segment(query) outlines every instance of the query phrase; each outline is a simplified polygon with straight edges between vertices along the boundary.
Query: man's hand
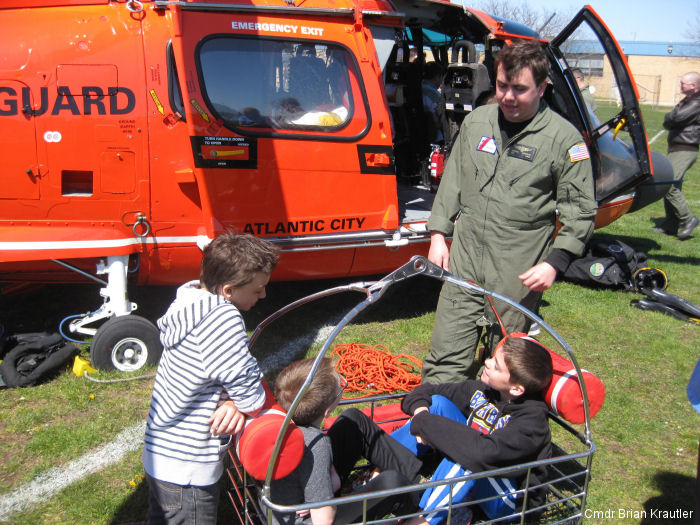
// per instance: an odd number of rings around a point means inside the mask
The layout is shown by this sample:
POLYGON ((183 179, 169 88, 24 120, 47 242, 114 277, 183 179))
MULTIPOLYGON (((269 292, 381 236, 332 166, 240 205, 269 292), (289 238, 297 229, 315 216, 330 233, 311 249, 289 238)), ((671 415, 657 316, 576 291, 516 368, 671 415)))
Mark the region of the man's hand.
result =
POLYGON ((524 286, 535 292, 541 292, 546 290, 552 286, 556 278, 557 272, 549 263, 543 262, 532 267, 522 274, 518 276, 524 286))
POLYGON ((237 408, 232 400, 227 400, 220 403, 208 421, 211 425, 211 433, 216 436, 223 434, 234 435, 242 430, 246 416, 241 412, 237 408))
POLYGON ((444 234, 440 232, 435 231, 431 233, 431 242, 429 250, 428 259, 433 263, 441 267, 447 271, 449 271, 449 248, 447 245, 444 234))

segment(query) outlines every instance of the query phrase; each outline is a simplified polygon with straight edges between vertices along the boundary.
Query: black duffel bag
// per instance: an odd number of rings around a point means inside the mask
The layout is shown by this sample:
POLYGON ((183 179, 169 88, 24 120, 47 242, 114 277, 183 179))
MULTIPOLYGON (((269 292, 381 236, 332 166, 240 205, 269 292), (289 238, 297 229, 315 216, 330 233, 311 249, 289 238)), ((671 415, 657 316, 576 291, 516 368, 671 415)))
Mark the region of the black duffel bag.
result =
POLYGON ((79 349, 66 341, 57 333, 40 332, 11 335, 2 343, 2 350, 4 356, 0 365, 0 387, 23 387, 36 385, 53 377, 79 353, 79 349))
POLYGON ((610 288, 623 288, 628 291, 634 289, 633 277, 637 271, 646 268, 647 254, 636 250, 619 240, 600 240, 596 239, 590 241, 583 256, 572 261, 568 268, 561 277, 564 280, 581 285, 610 288))

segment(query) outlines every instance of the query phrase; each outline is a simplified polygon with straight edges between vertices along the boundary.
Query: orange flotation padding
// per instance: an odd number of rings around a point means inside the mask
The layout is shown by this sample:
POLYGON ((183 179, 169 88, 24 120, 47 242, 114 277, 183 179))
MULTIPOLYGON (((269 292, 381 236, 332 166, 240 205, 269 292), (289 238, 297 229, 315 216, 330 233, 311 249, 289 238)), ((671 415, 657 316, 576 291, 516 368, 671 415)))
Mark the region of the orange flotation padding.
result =
MULTIPOLYGON (((383 430, 390 434, 408 422, 409 416, 402 411, 400 401, 395 401, 385 405, 375 406, 374 408, 368 407, 360 410, 363 412, 383 430)), ((330 428, 337 419, 337 417, 327 417, 324 422, 325 428, 330 428)))
MULTIPOLYGON (((573 424, 580 424, 585 422, 585 415, 582 392, 577 374, 572 362, 557 354, 550 351, 553 364, 553 376, 549 386, 545 393, 545 399, 554 413, 573 424)), ((594 417, 602 406, 605 398, 605 388, 602 382, 598 377, 586 370, 581 370, 588 398, 590 419, 594 417)))
MULTIPOLYGON (((260 412, 255 416, 246 418, 244 429, 236 436, 236 453, 246 471, 253 477, 259 480, 265 480, 275 443, 285 417, 285 412, 277 402, 269 387, 263 379, 262 383, 266 393, 266 401, 260 412)), ((302 431, 291 421, 285 434, 273 473, 272 479, 279 479, 288 475, 299 465, 303 456, 305 443, 302 431)))
MULTIPOLYGON (((507 336, 512 337, 527 339, 538 344, 547 350, 552 358, 553 372, 552 379, 549 385, 544 391, 545 400, 553 412, 570 423, 580 424, 585 422, 585 414, 582 391, 576 369, 571 361, 552 351, 541 343, 524 333, 515 332, 507 336)), ((602 406, 605 398, 605 387, 599 378, 587 370, 581 370, 588 398, 590 419, 594 417, 602 406)), ((499 344, 505 343, 505 337, 499 344)))

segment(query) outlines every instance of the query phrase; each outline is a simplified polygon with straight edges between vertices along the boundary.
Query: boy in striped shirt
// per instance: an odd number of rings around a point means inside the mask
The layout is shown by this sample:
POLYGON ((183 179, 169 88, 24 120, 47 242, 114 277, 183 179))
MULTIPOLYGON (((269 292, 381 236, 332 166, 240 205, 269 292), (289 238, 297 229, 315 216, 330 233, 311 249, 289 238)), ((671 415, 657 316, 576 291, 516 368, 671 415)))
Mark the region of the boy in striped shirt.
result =
POLYGON ((227 232, 215 238, 204 250, 199 281, 190 281, 179 288, 175 299, 164 316, 157 321, 164 350, 158 367, 147 424, 142 458, 149 485, 148 523, 216 523, 219 490, 218 481, 223 471, 222 459, 234 435, 242 429, 246 414, 255 415, 266 401, 261 381, 262 377, 256 360, 249 352, 247 335, 241 311, 247 311, 265 296, 265 289, 278 258, 278 250, 272 243, 252 236, 227 232))

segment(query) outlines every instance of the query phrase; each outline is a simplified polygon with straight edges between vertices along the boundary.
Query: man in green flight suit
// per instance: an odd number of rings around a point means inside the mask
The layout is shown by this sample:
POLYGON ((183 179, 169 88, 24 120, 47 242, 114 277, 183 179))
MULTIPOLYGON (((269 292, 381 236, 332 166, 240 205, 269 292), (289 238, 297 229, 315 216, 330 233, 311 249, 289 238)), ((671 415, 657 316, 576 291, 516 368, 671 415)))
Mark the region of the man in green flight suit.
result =
POLYGON ((595 115, 597 110, 597 105, 593 96, 592 89, 590 85, 586 83, 584 77, 583 73, 580 68, 574 68, 571 70, 579 88, 580 92, 585 103, 589 109, 595 115))
MULTIPOLYGON (((428 224, 431 233, 430 260, 456 275, 506 296, 536 312, 542 292, 552 285, 558 272, 564 272, 572 258, 581 254, 593 230, 596 205, 589 153, 578 131, 543 102, 549 65, 540 44, 535 41, 517 41, 500 51, 496 59, 496 103, 476 109, 465 118, 445 169, 428 224), (451 235, 453 239, 449 248, 445 239, 451 235), (561 226, 555 238, 557 218, 561 226)), ((501 331, 493 325, 495 317, 486 297, 445 282, 438 302, 430 352, 423 365, 423 381, 433 383, 455 381, 476 377, 479 366, 474 354, 484 327, 491 324, 495 334, 501 331)), ((495 301, 495 306, 508 332, 529 330, 530 320, 501 301, 495 301)))

